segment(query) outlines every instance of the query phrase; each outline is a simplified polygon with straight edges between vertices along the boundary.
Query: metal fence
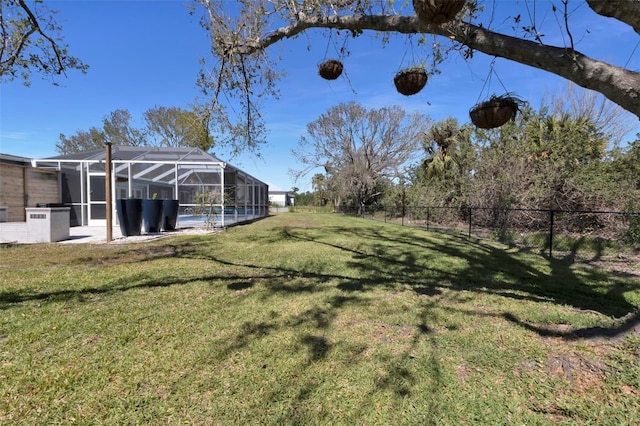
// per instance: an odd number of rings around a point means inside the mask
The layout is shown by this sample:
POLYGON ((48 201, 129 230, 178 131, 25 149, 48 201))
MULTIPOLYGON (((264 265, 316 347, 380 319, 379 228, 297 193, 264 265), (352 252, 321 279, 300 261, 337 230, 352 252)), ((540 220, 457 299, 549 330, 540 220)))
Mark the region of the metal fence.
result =
POLYGON ((640 248, 640 212, 599 211, 515 208, 505 209, 470 207, 420 206, 390 207, 370 206, 354 207, 343 206, 335 208, 340 213, 371 218, 375 220, 398 223, 404 226, 419 226, 427 229, 463 232, 469 237, 492 238, 506 243, 537 247, 548 251, 549 257, 553 257, 554 248, 562 251, 575 249, 582 244, 597 249, 608 242, 626 244, 640 248), (563 239, 557 236, 570 237, 563 239))

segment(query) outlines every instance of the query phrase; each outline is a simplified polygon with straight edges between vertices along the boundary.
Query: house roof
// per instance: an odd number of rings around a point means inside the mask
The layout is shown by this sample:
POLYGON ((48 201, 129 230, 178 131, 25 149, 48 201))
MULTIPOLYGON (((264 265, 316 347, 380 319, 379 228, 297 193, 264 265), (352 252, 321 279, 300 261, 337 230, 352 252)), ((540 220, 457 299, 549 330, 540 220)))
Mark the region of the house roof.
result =
MULTIPOLYGON (((173 182, 175 174, 174 168, 179 167, 181 171, 178 181, 182 181, 224 169, 226 174, 236 172, 240 175, 247 176, 259 182, 264 183, 236 167, 222 161, 212 154, 206 152, 199 148, 183 147, 151 147, 121 146, 112 146, 111 153, 112 162, 117 165, 114 170, 117 177, 128 177, 127 164, 136 164, 133 178, 142 178, 158 182, 173 182)), ((62 163, 71 164, 78 168, 80 163, 92 163, 91 171, 104 171, 106 159, 106 149, 101 149, 33 160, 32 164, 42 167, 56 167, 62 163)))
MULTIPOLYGON (((149 161, 190 162, 202 162, 207 163, 211 162, 225 164, 223 161, 199 148, 183 147, 153 147, 145 146, 141 147, 131 146, 121 146, 117 145, 112 147, 112 159, 124 161, 138 161, 145 162, 149 161)), ((53 157, 49 157, 42 160, 57 160, 98 161, 106 159, 106 149, 101 149, 57 156, 53 157)))
POLYGON ((30 163, 31 159, 23 157, 0 153, 0 162, 7 163, 9 163, 21 165, 25 165, 30 163))

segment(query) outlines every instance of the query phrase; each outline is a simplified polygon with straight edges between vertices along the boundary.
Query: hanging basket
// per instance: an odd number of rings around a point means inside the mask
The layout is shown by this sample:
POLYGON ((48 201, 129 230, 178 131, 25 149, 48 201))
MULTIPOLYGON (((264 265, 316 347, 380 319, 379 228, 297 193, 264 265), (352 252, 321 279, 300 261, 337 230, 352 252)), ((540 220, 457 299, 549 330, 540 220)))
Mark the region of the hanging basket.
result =
POLYGON ((519 98, 509 95, 497 96, 493 95, 490 99, 474 106, 469 112, 472 123, 479 128, 490 129, 499 127, 514 119, 523 102, 519 98))
POLYGON ((465 5, 465 0, 413 0, 413 4, 414 10, 420 21, 426 24, 434 24, 439 25, 453 20, 465 5))
POLYGON ((338 78, 341 74, 343 70, 343 64, 339 61, 334 59, 330 59, 321 63, 318 68, 319 75, 323 78, 329 80, 334 80, 338 78))
POLYGON ((413 67, 401 71, 396 74, 394 78, 394 83, 397 90, 400 93, 407 96, 417 94, 426 84, 428 76, 425 69, 420 67, 413 67))

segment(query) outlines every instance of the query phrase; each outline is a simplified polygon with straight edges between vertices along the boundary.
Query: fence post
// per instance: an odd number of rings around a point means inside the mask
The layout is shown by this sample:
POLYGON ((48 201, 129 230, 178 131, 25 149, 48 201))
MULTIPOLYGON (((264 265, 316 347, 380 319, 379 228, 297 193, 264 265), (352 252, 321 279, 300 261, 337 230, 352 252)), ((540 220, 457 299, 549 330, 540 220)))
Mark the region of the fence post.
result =
POLYGON ((551 260, 552 256, 553 245, 554 227, 554 220, 555 212, 552 208, 550 211, 550 219, 549 240, 549 257, 551 260))
POLYGON ((405 207, 405 198, 404 181, 402 181, 402 208, 401 212, 402 216, 402 226, 404 226, 405 212, 406 212, 405 207))
POLYGON ((426 229, 429 230, 430 214, 430 208, 431 207, 427 206, 427 216, 426 225, 426 229))
POLYGON ((469 221, 468 236, 469 240, 471 238, 472 224, 472 209, 470 206, 468 209, 469 217, 469 221))

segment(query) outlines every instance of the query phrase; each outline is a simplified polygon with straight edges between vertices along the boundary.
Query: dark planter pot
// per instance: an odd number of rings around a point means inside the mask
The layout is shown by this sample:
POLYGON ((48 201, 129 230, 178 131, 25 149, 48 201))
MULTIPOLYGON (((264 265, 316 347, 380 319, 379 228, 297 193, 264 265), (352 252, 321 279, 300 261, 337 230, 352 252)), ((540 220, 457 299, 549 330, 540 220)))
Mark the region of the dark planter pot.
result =
POLYGON ((179 207, 179 200, 165 199, 163 203, 162 226, 162 231, 175 231, 177 222, 179 207))
POLYGON ((123 236, 133 236, 140 235, 142 222, 142 199, 116 199, 116 208, 120 229, 123 236))
POLYGON ((159 199, 144 199, 142 207, 143 217, 143 228, 146 233, 157 233, 161 231, 163 214, 163 200, 159 199))

